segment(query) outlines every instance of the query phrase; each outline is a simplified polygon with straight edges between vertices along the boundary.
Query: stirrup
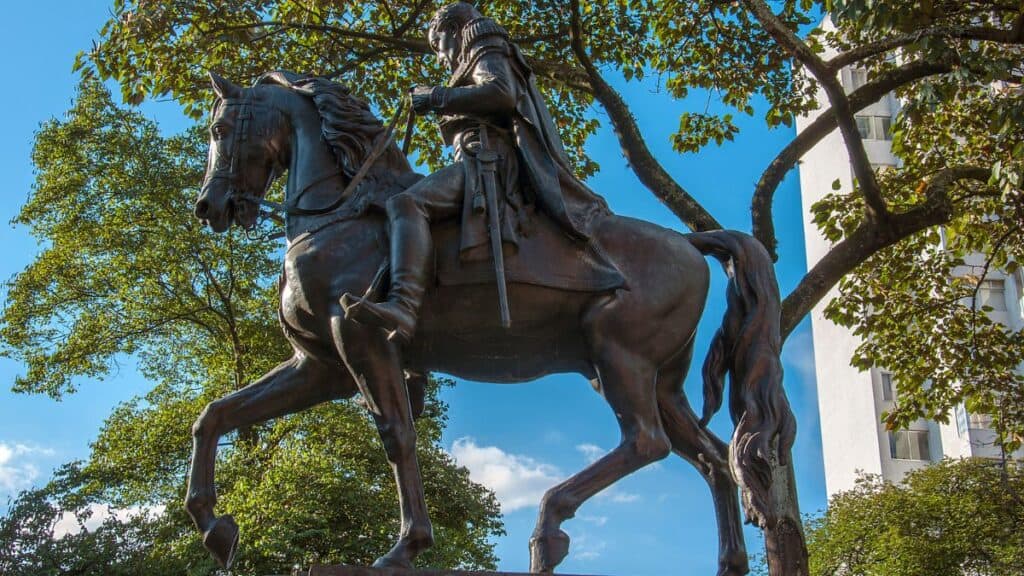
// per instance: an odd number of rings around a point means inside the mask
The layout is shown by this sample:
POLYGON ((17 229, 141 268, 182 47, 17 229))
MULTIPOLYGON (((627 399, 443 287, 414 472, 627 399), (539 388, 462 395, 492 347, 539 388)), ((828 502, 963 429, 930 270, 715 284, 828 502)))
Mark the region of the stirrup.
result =
POLYGON ((371 301, 363 297, 354 297, 347 293, 341 297, 341 304, 345 313, 345 319, 355 321, 363 324, 376 326, 388 331, 387 340, 406 345, 412 338, 415 320, 411 318, 401 318, 412 315, 401 309, 401 304, 386 302, 379 303, 371 301))

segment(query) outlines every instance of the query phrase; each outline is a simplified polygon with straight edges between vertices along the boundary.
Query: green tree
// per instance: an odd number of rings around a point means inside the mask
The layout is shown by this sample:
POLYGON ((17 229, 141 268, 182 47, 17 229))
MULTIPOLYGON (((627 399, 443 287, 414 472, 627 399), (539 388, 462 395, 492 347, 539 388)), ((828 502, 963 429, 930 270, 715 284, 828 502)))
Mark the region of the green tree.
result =
POLYGON ((964 574, 1007 576, 1024 573, 1024 499, 1024 472, 1016 466, 1005 468, 998 462, 978 459, 950 460, 909 473, 903 484, 886 483, 874 476, 862 477, 855 489, 835 495, 826 514, 808 522, 807 534, 811 573, 815 576, 918 576, 924 574, 939 576, 960 576, 964 574))
POLYGON ((189 573, 186 559, 158 553, 160 542, 175 530, 167 521, 171 516, 135 514, 122 519, 115 515, 109 515, 96 525, 96 516, 101 510, 68 496, 60 489, 81 473, 76 465, 67 465, 57 474, 60 479, 43 488, 23 492, 12 502, 8 502, 8 511, 0 520, 0 572, 8 576, 30 576, 72 574, 84 576, 179 575, 189 573), (79 526, 79 530, 54 538, 55 529, 62 524, 79 526))
MULTIPOLYGON (((118 406, 104 423, 87 462, 62 470, 47 489, 22 495, 4 522, 15 533, 32 532, 35 544, 12 546, 16 559, 45 575, 47 565, 91 565, 90 542, 109 547, 139 536, 138 547, 109 557, 112 573, 135 573, 140 559, 170 566, 167 573, 209 574, 214 568, 182 510, 191 425, 206 403, 250 382, 291 354, 274 315, 278 264, 273 243, 238 235, 216 235, 200 226, 188 210, 205 167, 202 130, 167 137, 139 113, 116 106, 101 82, 85 79, 66 119, 47 122, 38 133, 33 158, 39 174, 32 194, 15 221, 28 227, 45 246, 35 262, 11 281, 0 327, 5 353, 20 358, 28 367, 14 388, 58 397, 73 391, 76 376, 104 377, 121 359, 131 355, 153 387, 146 395, 118 406), (154 521, 112 522, 94 534, 45 543, 55 513, 82 513, 96 504, 162 510, 154 521)), ((239 433, 222 452, 218 482, 221 501, 234 510, 247 541, 238 558, 237 574, 286 573, 294 562, 367 562, 384 553, 399 530, 392 473, 365 409, 351 401, 341 401, 239 433)), ((417 422, 421 465, 428 480, 428 502, 441 542, 424 557, 424 564, 493 568, 495 559, 489 538, 502 532, 496 499, 450 459, 439 444, 447 413, 435 382, 427 387, 425 415, 417 422)))
MULTIPOLYGON (((623 95, 608 80, 636 82, 655 74, 669 98, 682 98, 693 90, 709 90, 722 101, 723 113, 683 111, 672 144, 679 153, 695 153, 705 146, 739 137, 736 114, 761 115, 768 127, 790 126, 795 116, 814 108, 820 92, 828 110, 797 136, 765 168, 750 197, 751 230, 773 253, 776 248, 772 204, 777 186, 808 150, 838 128, 851 158, 856 184, 854 191, 831 194, 813 209, 817 223, 835 245, 784 299, 783 330, 787 335, 834 286, 840 292, 827 311, 830 318, 852 328, 868 342, 853 360, 857 366, 882 365, 896 373, 902 398, 887 422, 897 428, 922 415, 942 419, 958 402, 993 416, 1002 441, 1013 448, 1024 434, 1024 378, 1012 371, 1024 360, 1024 338, 988 321, 983 308, 971 306, 983 269, 948 280, 973 251, 988 255, 987 269, 1015 270, 1024 249, 1021 177, 1024 154, 1024 94, 1021 90, 1024 18, 1020 3, 1000 0, 807 0, 719 2, 715 0, 511 1, 489 0, 481 7, 507 27, 538 74, 578 169, 587 175, 597 167, 586 157, 582 146, 599 125, 587 111, 593 103, 603 108, 635 176, 692 230, 717 229, 719 223, 650 151, 623 95), (853 115, 893 90, 904 104, 894 128, 894 149, 901 166, 880 175, 871 168, 853 115), (845 93, 839 75, 844 66, 866 70, 868 83, 845 93), (827 13, 836 25, 834 33, 814 26, 827 13), (823 57, 826 45, 839 55, 823 57)), ((78 56, 82 72, 117 79, 128 101, 170 94, 198 117, 207 107, 206 70, 215 70, 244 83, 268 69, 286 68, 336 77, 387 111, 412 84, 438 83, 443 77, 421 33, 438 1, 233 0, 225 2, 118 0, 95 48, 78 56)), ((435 166, 442 160, 437 145, 420 136, 413 146, 435 166)))

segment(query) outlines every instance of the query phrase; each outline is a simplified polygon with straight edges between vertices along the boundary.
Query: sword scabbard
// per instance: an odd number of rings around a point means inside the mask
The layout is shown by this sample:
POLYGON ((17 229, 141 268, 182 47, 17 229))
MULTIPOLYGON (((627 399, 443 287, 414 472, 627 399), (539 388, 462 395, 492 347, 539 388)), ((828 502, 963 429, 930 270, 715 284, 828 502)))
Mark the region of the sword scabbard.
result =
POLYGON ((511 323, 504 263, 499 210, 498 206, 497 187, 495 174, 498 157, 489 144, 486 126, 481 125, 479 132, 479 139, 480 147, 477 157, 482 178, 488 216, 489 235, 496 276, 500 310, 501 324, 504 328, 510 327, 511 323))

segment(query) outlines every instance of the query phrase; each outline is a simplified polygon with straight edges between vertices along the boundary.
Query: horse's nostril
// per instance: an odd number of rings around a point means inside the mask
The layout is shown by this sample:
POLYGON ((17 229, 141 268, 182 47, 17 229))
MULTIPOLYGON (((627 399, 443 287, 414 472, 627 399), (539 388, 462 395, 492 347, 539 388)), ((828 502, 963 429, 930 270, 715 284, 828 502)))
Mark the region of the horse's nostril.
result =
POLYGON ((209 208, 209 202, 205 199, 201 199, 196 202, 195 209, 195 213, 198 218, 202 219, 207 215, 209 208))

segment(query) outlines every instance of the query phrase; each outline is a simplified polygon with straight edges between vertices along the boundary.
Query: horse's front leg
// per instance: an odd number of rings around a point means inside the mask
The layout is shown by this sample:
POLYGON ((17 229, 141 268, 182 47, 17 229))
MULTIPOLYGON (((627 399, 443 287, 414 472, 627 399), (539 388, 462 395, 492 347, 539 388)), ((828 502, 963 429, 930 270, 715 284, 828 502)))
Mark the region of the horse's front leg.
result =
POLYGON ((416 451, 416 434, 399 356, 394 344, 388 341, 384 330, 348 321, 338 315, 332 319, 332 326, 340 353, 358 385, 375 422, 387 457, 396 479, 402 521, 399 539, 387 554, 377 559, 373 566, 385 568, 412 568, 414 559, 423 551, 433 545, 432 527, 428 516, 416 451))
POLYGON ((216 517, 213 511, 216 501, 214 482, 214 468, 217 444, 220 437, 234 430, 304 409, 334 398, 350 396, 356 392, 350 376, 340 365, 332 367, 310 358, 297 356, 278 366, 255 382, 208 404, 193 426, 194 445, 185 508, 203 535, 204 546, 222 566, 229 567, 233 560, 238 540, 238 527, 230 515, 216 517))
MULTIPOLYGON (((670 442, 660 424, 654 391, 656 370, 649 361, 605 338, 591 339, 600 344, 594 347, 595 363, 599 377, 599 390, 608 402, 618 420, 622 437, 618 446, 583 470, 547 491, 542 500, 536 527, 530 541, 531 573, 550 573, 569 553, 569 537, 560 527, 564 521, 574 516, 577 509, 587 500, 627 475, 666 456, 670 450, 670 442)), ((609 330, 607 334, 630 334, 625 329, 609 330)))

